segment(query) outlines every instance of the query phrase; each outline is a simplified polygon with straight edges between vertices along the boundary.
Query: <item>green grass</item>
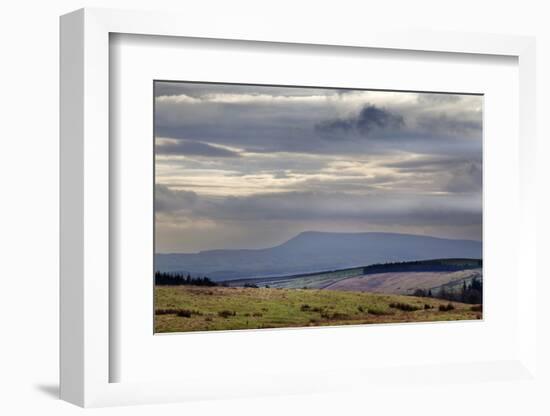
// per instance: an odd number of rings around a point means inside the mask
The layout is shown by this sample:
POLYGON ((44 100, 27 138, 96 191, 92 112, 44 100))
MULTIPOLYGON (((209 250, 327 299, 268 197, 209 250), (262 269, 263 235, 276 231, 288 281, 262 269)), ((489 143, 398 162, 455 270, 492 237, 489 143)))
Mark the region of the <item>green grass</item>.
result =
POLYGON ((448 305, 448 301, 417 297, 367 293, 309 289, 241 288, 182 286, 156 286, 155 291, 155 332, 176 332, 245 329, 318 326, 336 325, 463 320, 481 319, 481 312, 471 310, 471 305, 453 303, 455 309, 448 311, 439 311, 439 305, 448 305), (398 303, 411 306, 410 311, 389 307, 398 303), (426 310, 425 303, 432 307, 426 310))

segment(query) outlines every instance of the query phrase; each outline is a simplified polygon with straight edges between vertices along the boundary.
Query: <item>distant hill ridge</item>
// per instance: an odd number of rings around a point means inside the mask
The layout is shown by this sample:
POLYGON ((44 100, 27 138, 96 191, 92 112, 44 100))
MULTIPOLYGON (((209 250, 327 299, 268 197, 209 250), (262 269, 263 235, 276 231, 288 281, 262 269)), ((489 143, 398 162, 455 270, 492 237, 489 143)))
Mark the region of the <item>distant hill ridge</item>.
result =
POLYGON ((155 270, 163 272, 182 272, 194 275, 205 275, 216 281, 255 277, 314 272, 322 270, 333 270, 367 265, 371 264, 449 258, 482 258, 482 242, 473 240, 459 240, 409 234, 372 232, 360 233, 339 233, 308 231, 299 234, 286 242, 272 248, 256 249, 224 249, 203 251, 191 254, 182 253, 162 254, 155 254, 155 270))

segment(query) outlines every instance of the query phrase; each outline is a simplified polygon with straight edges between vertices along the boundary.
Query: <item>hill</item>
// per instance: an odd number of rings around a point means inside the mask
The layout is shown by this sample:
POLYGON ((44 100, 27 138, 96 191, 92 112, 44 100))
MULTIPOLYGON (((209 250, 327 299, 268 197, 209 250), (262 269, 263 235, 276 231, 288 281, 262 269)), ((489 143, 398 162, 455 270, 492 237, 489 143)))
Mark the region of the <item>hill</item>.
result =
POLYGON ((183 253, 155 254, 155 270, 163 272, 180 272, 195 275, 206 275, 214 281, 305 273, 359 267, 370 264, 422 260, 438 258, 482 258, 482 245, 480 241, 446 239, 427 236, 391 233, 333 233, 312 231, 302 233, 282 244, 271 248, 261 249, 212 250, 189 254, 183 253))
POLYGON ((469 288, 475 280, 477 284, 482 285, 482 259, 434 259, 432 260, 376 264, 368 266, 303 274, 229 280, 221 283, 225 286, 236 287, 258 287, 296 289, 317 289, 409 295, 431 296, 464 301, 468 303, 481 303, 481 286, 475 290, 469 288))
POLYGON ((452 283, 470 282, 474 278, 481 278, 482 259, 433 259, 430 260, 376 264, 363 267, 358 267, 301 274, 254 278, 234 279, 221 282, 227 286, 251 286, 249 285, 280 288, 313 288, 322 289, 367 291, 398 294, 411 294, 417 289, 433 289, 452 283))

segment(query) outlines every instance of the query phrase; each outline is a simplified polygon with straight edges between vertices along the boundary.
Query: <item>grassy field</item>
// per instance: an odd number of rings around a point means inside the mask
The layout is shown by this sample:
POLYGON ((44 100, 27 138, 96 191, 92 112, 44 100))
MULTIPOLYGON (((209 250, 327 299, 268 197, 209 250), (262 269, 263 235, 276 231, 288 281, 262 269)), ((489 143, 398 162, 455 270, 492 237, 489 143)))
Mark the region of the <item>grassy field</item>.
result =
POLYGON ((439 310, 450 302, 429 298, 356 292, 308 289, 246 288, 229 287, 157 286, 155 290, 155 332, 174 332, 295 327, 360 324, 468 320, 481 319, 481 314, 474 306, 453 302, 452 310, 439 310))

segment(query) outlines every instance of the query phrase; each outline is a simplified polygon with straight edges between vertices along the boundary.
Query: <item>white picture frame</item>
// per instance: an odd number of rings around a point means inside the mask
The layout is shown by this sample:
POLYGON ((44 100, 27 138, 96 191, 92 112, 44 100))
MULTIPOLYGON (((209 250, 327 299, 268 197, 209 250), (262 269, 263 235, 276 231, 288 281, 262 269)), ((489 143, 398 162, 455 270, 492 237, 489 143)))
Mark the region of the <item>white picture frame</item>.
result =
POLYGON ((233 397, 269 394, 323 392, 350 388, 352 382, 341 383, 344 374, 357 385, 373 385, 378 380, 391 380, 401 370, 388 368, 370 369, 367 374, 347 369, 332 369, 323 383, 317 382, 318 374, 277 374, 261 382, 238 382, 223 391, 205 379, 194 379, 193 386, 183 381, 112 382, 110 367, 119 358, 110 347, 110 310, 114 308, 109 277, 113 266, 109 250, 111 219, 110 212, 110 173, 114 168, 109 156, 110 114, 109 36, 115 33, 156 36, 276 42, 287 44, 330 45, 338 47, 375 48, 460 54, 503 55, 517 58, 519 69, 519 180, 518 253, 518 265, 525 274, 521 281, 526 283, 517 293, 519 330, 517 354, 505 360, 460 364, 443 362, 438 365, 420 365, 401 371, 421 380, 433 380, 444 369, 450 369, 460 378, 476 372, 484 375, 469 382, 478 382, 486 377, 520 381, 536 378, 536 310, 535 297, 537 273, 535 266, 535 180, 535 43, 534 38, 502 35, 452 33, 404 32, 367 30, 333 33, 311 30, 307 32, 282 29, 278 24, 235 28, 228 22, 219 21, 214 25, 206 25, 189 17, 175 14, 94 9, 83 9, 61 17, 61 351, 61 398, 82 407, 178 401, 217 397, 233 397))

